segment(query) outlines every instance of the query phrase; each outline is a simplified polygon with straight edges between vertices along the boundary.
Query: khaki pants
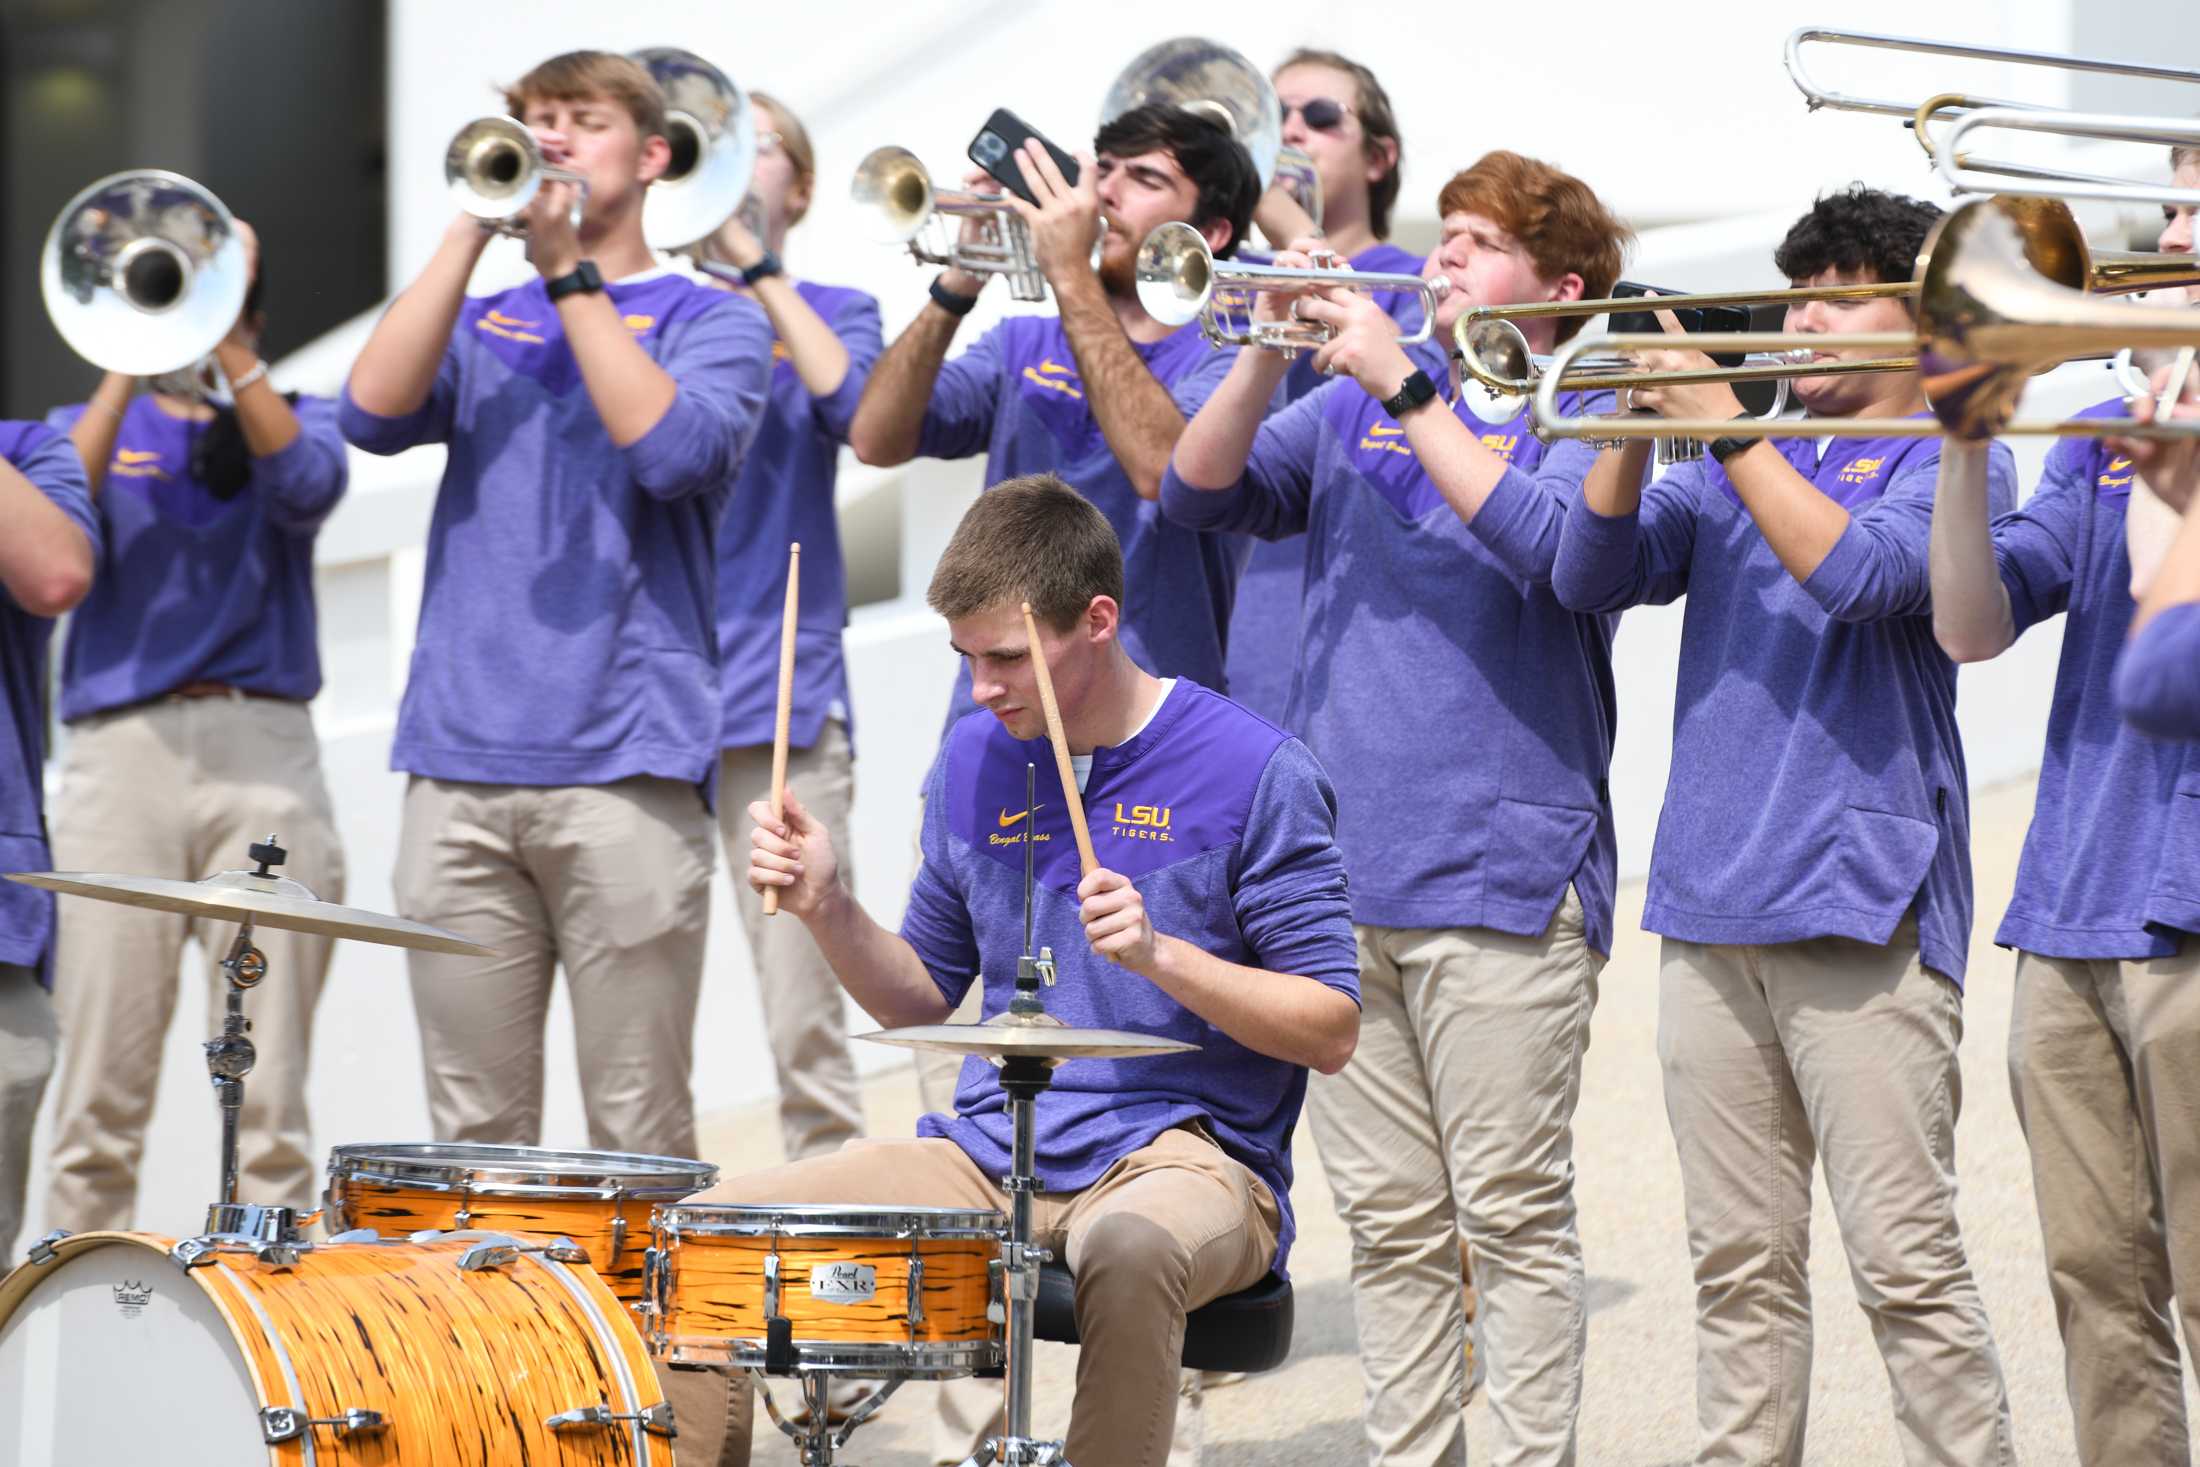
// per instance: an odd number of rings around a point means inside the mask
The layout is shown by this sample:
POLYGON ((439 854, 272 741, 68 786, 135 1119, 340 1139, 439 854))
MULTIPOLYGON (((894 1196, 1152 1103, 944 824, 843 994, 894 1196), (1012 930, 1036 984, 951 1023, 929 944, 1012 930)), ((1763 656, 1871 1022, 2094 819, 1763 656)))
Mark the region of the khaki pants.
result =
MULTIPOLYGON (((198 879, 223 870, 252 869, 246 848, 274 833, 290 855, 279 873, 338 903, 344 897, 344 866, 310 715, 304 705, 257 698, 167 699, 81 720, 71 728, 51 840, 57 868, 198 879)), ((62 1035, 48 1218, 52 1226, 75 1231, 132 1227, 137 1175, 187 939, 196 939, 205 961, 207 1031, 219 1031, 228 985, 218 966, 236 936, 236 925, 66 897, 59 902, 54 997, 62 1035)), ((269 975, 243 1000, 257 1053, 240 1121, 240 1202, 313 1207, 321 1178, 305 1099, 312 1021, 333 948, 327 937, 259 926, 253 939, 268 960, 269 975)))
MULTIPOLYGON (((1253 1174, 1194 1131, 1177 1129, 1126 1157, 1081 1192, 1036 1194, 1034 1212, 1037 1242, 1066 1260, 1076 1277, 1076 1311, 1082 1337, 1066 1458, 1093 1467, 1160 1467, 1168 1455, 1177 1405, 1185 1314, 1210 1300, 1252 1285, 1269 1270, 1281 1221, 1274 1197, 1253 1174)), ((716 1202, 924 1205, 1008 1210, 1006 1195, 952 1141, 898 1140, 857 1141, 839 1153, 736 1178, 694 1200, 716 1202)), ((751 1389, 745 1374, 659 1370, 677 1416, 682 1467, 743 1467, 750 1461, 751 1389)))
MULTIPOLYGON (((1812 1347, 1808 1270, 1812 1168, 1820 1157, 1859 1303, 1870 1323, 1893 1390, 1896 1436, 1909 1466, 1977 1467, 2014 1462, 2008 1401, 1997 1354, 1955 1216, 1954 1131, 1960 1108, 1961 993, 1920 963, 1914 920, 1906 919, 1885 947, 1837 937, 1766 946, 1705 945, 1669 939, 1662 946, 1658 1038, 1669 1120, 1678 1148, 1696 1290, 1698 1464, 1800 1464, 1804 1459, 1812 1347)), ((1492 1344, 1493 1371, 1503 1364, 1503 1347, 1492 1344)))
POLYGON ((57 1028, 50 999, 30 968, 0 963, 0 1274, 16 1264, 15 1241, 23 1219, 33 1128, 55 1059, 57 1028))
POLYGON ((713 858, 711 820, 695 786, 643 776, 608 785, 545 788, 464 783, 414 777, 406 795, 395 882, 400 915, 447 928, 498 950, 493 959, 407 951, 421 1031, 432 1125, 438 1140, 539 1145, 542 1122, 545 1026, 556 969, 564 965, 573 1011, 579 1076, 592 1148, 693 1157, 697 1140, 690 1079, 713 858))
POLYGON ((2030 1150, 2050 1285, 2065 1349, 2067 1381, 2081 1461, 2091 1467, 2184 1467, 2190 1459, 2177 1331, 2180 1320, 2187 1350, 2200 1349, 2200 940, 2186 939, 2178 956, 2144 961, 2074 960, 2019 954, 2009 1053, 2012 1092, 2030 1150))
POLYGON ((1482 929, 1358 928, 1363 1013, 1358 1048, 1344 1071, 1310 1081, 1308 1113, 1340 1214, 1351 1232, 1354 1300, 1371 1462, 1388 1467, 1465 1464, 1466 1337, 1460 1235, 1471 1245, 1488 1350, 1487 1384, 1495 1442, 1491 1459, 1498 1464, 1573 1463, 1585 1348, 1585 1277, 1574 1204, 1571 1126, 1603 959, 1587 945, 1580 900, 1570 889, 1544 934, 1529 939, 1482 929))
MULTIPOLYGON (((863 1132, 862 1100, 848 1041, 847 1013, 837 978, 798 918, 763 916, 761 896, 746 880, 751 849, 749 803, 769 800, 772 749, 768 746, 727 749, 721 755, 717 813, 734 894, 746 933, 778 1081, 780 1124, 785 1156, 792 1161, 832 1152, 863 1132)), ((845 725, 828 719, 815 747, 788 749, 787 788, 824 825, 843 860, 842 883, 852 886, 846 866, 854 771, 845 725)))

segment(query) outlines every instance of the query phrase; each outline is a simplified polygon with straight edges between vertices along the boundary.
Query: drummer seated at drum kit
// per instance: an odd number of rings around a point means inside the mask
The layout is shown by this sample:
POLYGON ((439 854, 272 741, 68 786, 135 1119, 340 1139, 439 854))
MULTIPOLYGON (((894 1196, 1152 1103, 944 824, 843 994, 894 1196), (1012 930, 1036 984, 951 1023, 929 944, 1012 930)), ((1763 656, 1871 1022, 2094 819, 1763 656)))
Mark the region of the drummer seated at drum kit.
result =
MULTIPOLYGON (((851 995, 882 1026, 941 1024, 977 980, 990 1016, 1006 1009, 1024 933, 1024 840, 1037 847, 1031 942, 1054 945, 1060 974, 1047 1009, 1067 1024, 1143 1031, 1197 1044, 1197 1053, 1062 1064, 1038 1109, 1036 1240, 1070 1265, 1082 1348, 1065 1457, 1086 1467, 1162 1464, 1172 1439, 1186 1312, 1282 1270, 1292 1235, 1290 1142, 1311 1067, 1332 1074, 1349 1060, 1358 1032, 1357 966, 1328 780, 1302 743, 1189 679, 1157 680, 1130 660, 1118 637, 1125 590, 1120 545, 1105 516, 1057 477, 1035 475, 994 486, 967 513, 940 561, 927 595, 971 669, 978 711, 951 729, 929 779, 920 868, 899 934, 880 926, 850 895, 826 831, 790 794, 782 822, 757 802, 749 879, 802 921, 851 995), (1082 878, 1036 688, 1033 653, 1047 657, 1100 866, 1082 878), (1033 608, 1041 646, 1031 647, 1019 603, 1033 608), (1026 774, 1038 765, 1037 807, 1026 814, 1026 774)), ((1011 1169, 1010 1112, 993 1068, 974 1058, 964 1066, 953 1114, 924 1116, 915 1139, 855 1140, 840 1152, 734 1178, 693 1202, 1006 1208, 998 1180, 1011 1169)), ((684 1460, 747 1462, 752 1404, 747 1378, 665 1371, 684 1460)))

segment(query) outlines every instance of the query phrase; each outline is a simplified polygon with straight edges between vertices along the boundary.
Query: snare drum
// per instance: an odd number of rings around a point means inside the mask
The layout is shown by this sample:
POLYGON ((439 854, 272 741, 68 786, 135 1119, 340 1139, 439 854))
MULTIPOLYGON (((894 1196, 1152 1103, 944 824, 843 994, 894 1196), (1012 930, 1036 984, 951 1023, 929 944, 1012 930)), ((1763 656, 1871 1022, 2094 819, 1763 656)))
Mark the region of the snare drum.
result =
POLYGON ((181 1467, 363 1467, 415 1462, 445 1467, 505 1467, 517 1463, 673 1467, 669 1412, 634 1322, 593 1271, 522 1251, 517 1240, 476 1233, 256 1249, 241 1239, 175 1239, 143 1233, 91 1232, 64 1238, 0 1281, 0 1462, 125 1467, 156 1461, 181 1467))
POLYGON ((1003 1366, 1001 1294, 996 1266, 1007 1220, 999 1211, 909 1207, 694 1205, 661 1207, 655 1214, 644 1327, 652 1356, 671 1364, 727 1364, 762 1369, 772 1364, 865 1377, 951 1378, 1003 1366), (775 1363, 770 1357, 770 1318, 786 1319, 789 1354, 775 1363))
POLYGON ((603 1151, 570 1151, 471 1143, 389 1143, 338 1146, 330 1154, 326 1203, 331 1232, 362 1228, 399 1235, 422 1229, 486 1229, 539 1239, 566 1237, 582 1247, 613 1293, 630 1306, 641 1300, 651 1207, 676 1201, 717 1184, 718 1168, 698 1160, 603 1151))

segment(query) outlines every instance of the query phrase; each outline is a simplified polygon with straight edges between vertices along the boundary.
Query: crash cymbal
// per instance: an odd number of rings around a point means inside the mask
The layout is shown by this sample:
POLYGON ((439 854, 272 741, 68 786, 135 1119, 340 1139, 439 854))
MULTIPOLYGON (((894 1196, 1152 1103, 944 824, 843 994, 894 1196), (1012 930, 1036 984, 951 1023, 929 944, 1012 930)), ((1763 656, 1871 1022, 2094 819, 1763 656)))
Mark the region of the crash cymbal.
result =
POLYGON ((1014 1058, 1056 1060, 1141 1057, 1196 1051, 1197 1045, 1156 1035, 1121 1030, 1071 1027, 1052 1023, 988 1023, 972 1025, 950 1024, 903 1027, 856 1036, 861 1039, 915 1050, 964 1055, 979 1055, 995 1060, 1014 1058))
POLYGON ((12 873, 6 878, 29 886, 129 906, 307 932, 385 945, 466 955, 491 956, 495 951, 439 928, 388 915, 322 901, 304 884, 287 878, 227 870, 196 882, 165 878, 88 872, 12 873))

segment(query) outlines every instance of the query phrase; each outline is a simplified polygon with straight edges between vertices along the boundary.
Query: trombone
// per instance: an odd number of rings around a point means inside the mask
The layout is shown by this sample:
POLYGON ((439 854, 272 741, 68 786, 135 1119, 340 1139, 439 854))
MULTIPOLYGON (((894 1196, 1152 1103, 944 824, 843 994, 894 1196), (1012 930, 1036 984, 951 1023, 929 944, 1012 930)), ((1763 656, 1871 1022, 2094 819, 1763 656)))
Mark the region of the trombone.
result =
POLYGON ((233 215, 214 194, 185 176, 161 170, 134 170, 100 178, 64 205, 50 228, 41 251, 40 278, 43 303, 59 335, 80 357, 105 370, 145 378, 180 372, 202 365, 238 320, 249 290, 248 261, 233 215))
MULTIPOLYGON (((1479 307, 1464 313, 1454 325, 1455 354, 1464 373, 1493 399, 1520 398, 1535 391, 1559 358, 1536 359, 1515 322, 1541 318, 1577 318, 1617 312, 1720 306, 1791 306, 1810 302, 1920 298, 1932 247, 1929 242, 1917 278, 1909 281, 1651 297, 1626 297, 1479 307)), ((2200 256, 2180 253, 2092 251, 2068 207, 2048 198, 2000 196, 1979 202, 2009 220, 2033 273, 2070 291, 2107 296, 2200 285, 2200 256)), ((1759 358, 1746 364, 1647 377, 1638 369, 1630 370, 1610 354, 1561 353, 1569 371, 1558 391, 1583 391, 1644 385, 1716 382, 1733 383, 1916 369, 1915 351, 1871 358, 1811 360, 1813 353, 1759 358)), ((1664 339, 1662 349, 1705 349, 1706 332, 1664 339)), ((1748 336, 1779 355, 1764 333, 1729 333, 1748 336)))
POLYGON ((1412 292, 1422 305, 1420 325, 1397 339, 1405 345, 1429 340, 1437 305, 1450 288, 1450 280, 1403 273, 1358 272, 1334 263, 1298 268, 1216 260, 1203 235, 1186 223, 1168 221, 1148 233, 1137 254, 1135 274, 1138 297, 1148 316, 1175 327, 1198 319, 1203 336, 1215 347, 1248 346, 1281 351, 1288 355, 1323 345, 1336 334, 1328 323, 1301 320, 1263 321, 1251 315, 1252 296, 1272 292, 1301 293, 1310 289, 1333 288, 1364 292, 1412 292))
POLYGON ((2187 206, 2200 205, 2200 190, 2092 175, 2059 173, 2045 169, 2030 170, 2026 177, 2035 181, 1981 180, 1983 173, 2007 175, 2016 165, 1978 163, 1963 155, 1960 145, 1972 131, 1997 128, 2103 140, 2162 144, 2174 147, 2200 147, 2200 122, 2193 119, 1983 106, 1960 117, 1931 148, 1937 175, 1955 194, 1994 192, 2031 197, 2062 197, 2187 206))
MULTIPOLYGON (((2021 219, 1986 199, 1961 205, 1939 223, 1919 260, 1915 333, 1699 333, 1685 339, 1697 351, 1855 350, 1914 358, 1932 415, 1928 418, 1828 418, 1778 424, 1758 420, 1570 417, 1560 412, 1555 401, 1571 365, 1586 354, 1672 349, 1675 338, 1664 333, 1585 336, 1564 345, 1538 381, 1534 400, 1537 434, 1552 438, 1582 438, 1607 446, 1632 437, 1989 437, 1999 435, 2176 438, 2200 438, 2200 422, 2142 423, 2132 417, 2016 420, 2013 409, 2031 375, 2063 362, 2125 348, 2200 346, 2200 311, 2107 304, 2042 273, 2021 219)), ((1641 374, 1634 386, 1683 380, 1675 375, 1641 374)))
POLYGON ((462 125, 447 148, 444 169, 446 184, 461 208, 493 232, 522 238, 526 232, 523 214, 546 183, 567 182, 577 187, 570 217, 578 229, 586 195, 586 179, 581 173, 548 164, 532 131, 511 116, 489 114, 462 125))

